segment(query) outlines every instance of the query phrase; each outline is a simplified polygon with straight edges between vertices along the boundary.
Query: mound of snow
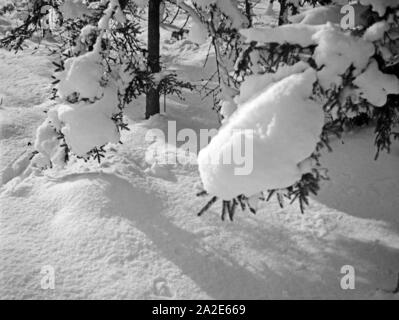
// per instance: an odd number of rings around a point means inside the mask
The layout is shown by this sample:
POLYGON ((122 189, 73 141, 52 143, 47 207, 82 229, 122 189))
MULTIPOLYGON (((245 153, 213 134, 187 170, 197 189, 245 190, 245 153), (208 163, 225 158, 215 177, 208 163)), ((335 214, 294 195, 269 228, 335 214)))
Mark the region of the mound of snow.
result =
POLYGON ((0 185, 3 185, 7 183, 11 180, 20 175, 27 169, 30 163, 30 154, 26 152, 23 152, 23 153, 11 163, 1 172, 0 177, 0 185))
POLYGON ((241 194, 251 196, 261 191, 289 187, 299 180, 304 172, 299 164, 310 156, 320 138, 324 121, 324 114, 320 105, 309 99, 312 93, 313 85, 316 81, 316 72, 310 68, 305 71, 289 76, 267 87, 254 98, 238 108, 237 112, 230 118, 217 135, 206 148, 201 151, 198 158, 199 169, 205 190, 224 199, 229 200, 241 194), (228 164, 223 158, 225 153, 241 144, 243 137, 247 143, 253 143, 252 154, 245 154, 246 159, 253 163, 253 170, 248 175, 236 175, 237 164, 232 163, 228 164))
POLYGON ((387 96, 390 94, 399 94, 399 80, 396 76, 382 73, 378 67, 378 63, 373 59, 366 71, 357 77, 353 82, 359 89, 357 90, 360 96, 365 99, 373 105, 379 107, 381 107, 385 105, 387 101, 387 96))

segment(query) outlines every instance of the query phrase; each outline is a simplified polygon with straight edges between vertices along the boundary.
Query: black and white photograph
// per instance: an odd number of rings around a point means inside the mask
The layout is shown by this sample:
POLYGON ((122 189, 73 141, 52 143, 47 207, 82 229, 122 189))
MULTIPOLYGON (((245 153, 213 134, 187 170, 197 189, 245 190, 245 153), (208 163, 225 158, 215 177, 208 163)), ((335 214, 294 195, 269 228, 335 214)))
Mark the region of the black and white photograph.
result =
POLYGON ((148 317, 170 315, 176 318, 212 315, 249 317, 250 301, 302 300, 399 300, 399 0, 0 0, 0 300, 111 300, 146 301, 148 317), (182 301, 199 304, 187 307, 182 301))

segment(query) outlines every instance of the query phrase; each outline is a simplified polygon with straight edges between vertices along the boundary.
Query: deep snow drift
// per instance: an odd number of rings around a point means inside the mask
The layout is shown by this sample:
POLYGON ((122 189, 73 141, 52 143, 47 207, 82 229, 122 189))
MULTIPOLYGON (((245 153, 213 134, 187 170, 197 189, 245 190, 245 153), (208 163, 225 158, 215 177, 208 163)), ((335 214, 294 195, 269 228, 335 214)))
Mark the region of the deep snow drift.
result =
MULTIPOLYGON (((41 171, 26 171, 35 131, 52 105, 46 99, 49 91, 51 64, 45 50, 41 48, 35 56, 30 49, 17 55, 0 51, 0 193, 0 298, 51 299, 71 298, 102 299, 201 299, 330 298, 349 299, 366 298, 399 299, 391 292, 395 289, 399 270, 399 146, 395 145, 390 155, 383 154, 377 162, 373 160, 375 150, 371 138, 372 128, 348 133, 344 138, 333 142, 334 153, 324 155, 323 162, 330 170, 331 181, 325 183, 320 194, 303 216, 293 205, 282 209, 275 203, 260 203, 258 215, 238 212, 235 223, 220 222, 220 204, 200 219, 195 215, 207 199, 195 197, 201 182, 197 165, 154 165, 144 160, 149 144, 144 138, 149 129, 158 128, 167 131, 167 121, 177 121, 177 129, 192 128, 197 132, 201 129, 219 127, 218 120, 208 101, 203 101, 196 93, 185 92, 186 101, 168 97, 166 107, 167 113, 147 121, 143 120, 143 100, 133 102, 126 112, 131 130, 122 135, 123 145, 110 146, 107 156, 101 165, 96 162, 73 161, 65 167, 41 171), (356 289, 347 291, 340 289, 341 267, 352 264, 356 271, 356 289), (43 266, 52 266, 55 271, 55 289, 46 291, 41 288, 43 266)), ((183 78, 199 81, 215 71, 214 59, 203 67, 209 44, 197 45, 185 40, 171 41, 169 32, 162 32, 162 56, 165 62, 183 78)))

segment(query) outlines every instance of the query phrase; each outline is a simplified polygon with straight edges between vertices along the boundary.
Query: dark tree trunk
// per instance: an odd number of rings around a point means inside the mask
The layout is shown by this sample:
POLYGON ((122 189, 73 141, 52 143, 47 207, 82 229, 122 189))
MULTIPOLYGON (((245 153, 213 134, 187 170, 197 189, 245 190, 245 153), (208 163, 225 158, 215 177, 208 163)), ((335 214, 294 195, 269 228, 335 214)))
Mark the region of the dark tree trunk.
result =
POLYGON ((288 8, 287 1, 285 0, 280 0, 280 5, 281 7, 279 15, 278 24, 279 26, 287 23, 287 21, 288 11, 287 13, 288 8))
POLYGON ((130 0, 119 0, 119 3, 122 10, 125 9, 129 1, 130 0))
MULTIPOLYGON (((162 0, 149 0, 148 25, 148 68, 150 72, 155 73, 160 72, 160 5, 162 0)), ((150 88, 147 93, 146 100, 146 119, 156 114, 160 113, 159 88, 150 88)))
POLYGON ((248 19, 249 24, 248 27, 252 27, 252 21, 251 8, 252 10, 250 0, 245 0, 245 9, 246 15, 248 19))

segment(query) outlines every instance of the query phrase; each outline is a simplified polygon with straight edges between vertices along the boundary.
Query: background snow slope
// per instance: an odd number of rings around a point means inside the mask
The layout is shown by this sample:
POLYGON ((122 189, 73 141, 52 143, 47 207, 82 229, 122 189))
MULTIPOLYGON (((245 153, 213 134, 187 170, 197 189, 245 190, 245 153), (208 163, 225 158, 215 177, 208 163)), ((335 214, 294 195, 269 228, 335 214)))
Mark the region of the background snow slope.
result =
MULTIPOLYGON (((16 55, 0 50, 0 95, 4 97, 0 110, 0 170, 2 177, 0 192, 0 298, 51 299, 72 298, 95 299, 201 299, 332 298, 345 299, 368 298, 399 298, 389 292, 395 289, 399 267, 399 149, 397 144, 390 155, 382 155, 379 161, 375 162, 370 128, 348 134, 343 141, 333 142, 334 153, 325 155, 324 162, 329 168, 332 180, 326 183, 319 197, 313 201, 305 216, 295 206, 282 209, 275 203, 264 203, 257 216, 239 212, 234 223, 220 222, 220 207, 216 206, 201 219, 195 215, 207 200, 195 196, 200 184, 197 167, 192 165, 164 166, 161 175, 144 173, 151 166, 143 160, 147 146, 144 137, 149 128, 167 129, 167 120, 176 120, 178 128, 204 129, 218 127, 217 117, 210 109, 210 101, 204 101, 195 93, 185 93, 186 101, 167 98, 167 115, 158 116, 148 121, 143 120, 144 109, 142 100, 133 103, 126 112, 131 130, 123 136, 124 145, 110 147, 107 157, 100 166, 95 162, 72 162, 66 168, 27 175, 23 173, 27 163, 27 143, 33 141, 34 131, 43 119, 43 111, 49 108, 46 96, 50 81, 50 62, 44 52, 34 55, 28 50, 16 55), (343 291, 340 287, 341 267, 348 264, 355 266, 357 278, 356 290, 343 291), (56 290, 45 291, 40 288, 41 268, 48 265, 54 266, 56 274, 56 290)), ((202 68, 209 45, 197 46, 187 41, 169 41, 170 33, 163 32, 162 55, 166 63, 183 77, 198 81, 215 71, 214 59, 202 68)))

